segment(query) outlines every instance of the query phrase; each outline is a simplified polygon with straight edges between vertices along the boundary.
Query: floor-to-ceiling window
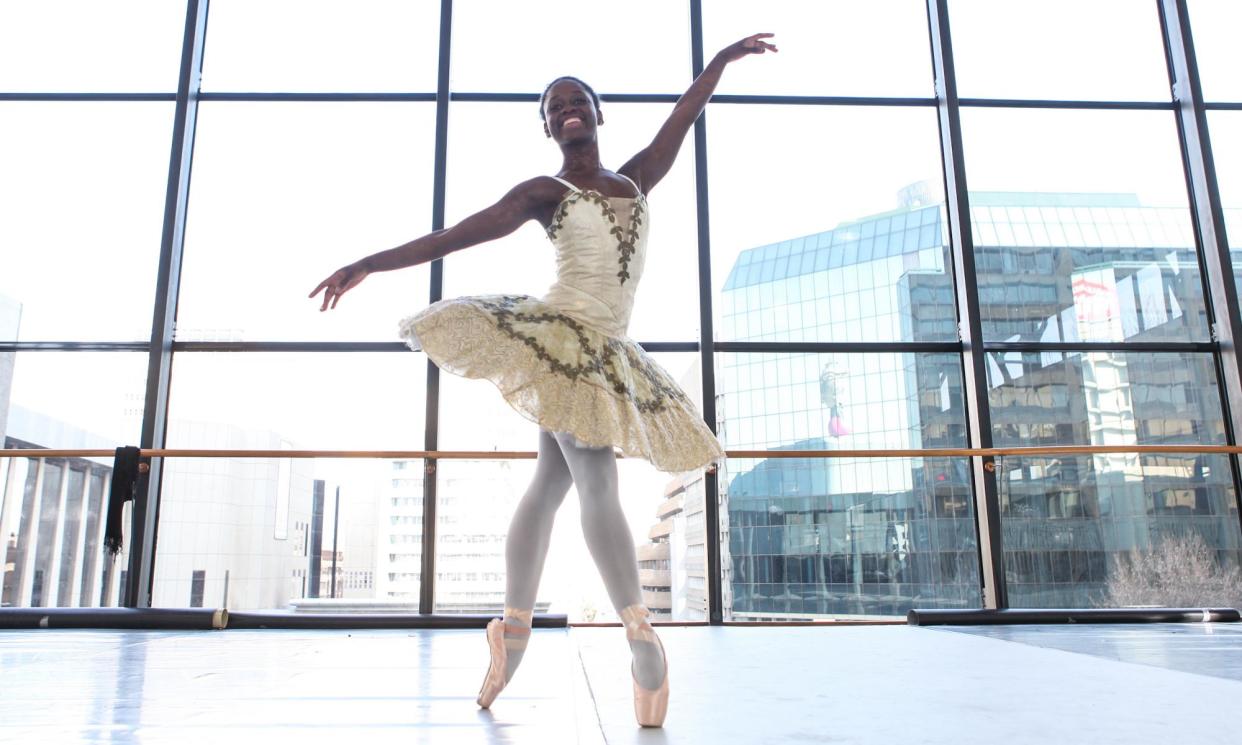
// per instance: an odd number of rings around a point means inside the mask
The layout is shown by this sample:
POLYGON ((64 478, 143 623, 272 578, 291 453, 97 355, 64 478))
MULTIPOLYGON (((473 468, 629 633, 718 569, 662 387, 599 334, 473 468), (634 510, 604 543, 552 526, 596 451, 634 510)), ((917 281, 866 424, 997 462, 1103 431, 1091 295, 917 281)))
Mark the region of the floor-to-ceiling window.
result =
MULTIPOLYGON (((978 607, 984 602, 977 517, 980 489, 967 457, 883 457, 888 450, 970 447, 970 407, 987 407, 993 445, 1218 445, 1231 443, 1222 366, 1210 325, 1221 315, 1206 286, 1172 97, 1159 2, 1091 2, 669 3, 590 4, 410 1, 320 2, 213 0, 195 33, 181 2, 58 2, 0 6, 0 434, 9 447, 110 447, 137 443, 145 422, 167 419, 166 446, 175 448, 532 451, 536 431, 487 384, 428 371, 427 358, 397 342, 396 323, 441 295, 544 292, 555 274, 552 250, 537 224, 429 266, 371 277, 327 314, 305 295, 338 266, 466 217, 530 176, 557 172, 561 155, 542 133, 536 98, 555 76, 578 75, 604 96, 601 158, 612 169, 646 145, 694 74, 693 62, 752 32, 773 31, 781 52, 734 63, 672 170, 649 197, 654 228, 630 332, 689 391, 730 450, 869 450, 874 457, 733 457, 714 474, 665 474, 636 459, 619 463, 645 601, 663 618, 706 621, 718 582, 721 617, 746 620, 895 616, 915 607, 978 607), (934 45, 954 54, 965 190, 974 272, 956 274, 934 45), (167 411, 148 411, 154 313, 160 296, 177 305, 167 411), (987 377, 969 386, 957 324, 964 302, 978 312, 987 377), (203 51, 193 127, 175 116, 184 40, 203 51), (170 147, 178 133, 193 142, 190 178, 170 186, 170 147), (185 200, 184 240, 167 236, 166 210, 185 200), (929 34, 929 13, 946 7, 952 45, 929 34), (180 258, 180 283, 159 283, 160 252, 180 258)), ((195 458, 164 462, 151 601, 160 606, 494 612, 504 601, 504 530, 534 468, 529 459, 195 458)), ((1193 556, 1210 578, 1236 573, 1240 540, 1235 470, 1226 455, 1158 453, 997 458, 994 476, 1008 601, 1012 607, 1173 603, 1126 593, 1160 556, 1193 556)), ((5 605, 90 605, 118 598, 95 536, 101 529, 105 459, 0 462, 5 605)), ((1242 142, 1230 3, 1188 0, 1225 225, 1242 213, 1242 142)), ((560 513, 537 607, 588 621, 614 618, 579 531, 575 494, 560 513)))

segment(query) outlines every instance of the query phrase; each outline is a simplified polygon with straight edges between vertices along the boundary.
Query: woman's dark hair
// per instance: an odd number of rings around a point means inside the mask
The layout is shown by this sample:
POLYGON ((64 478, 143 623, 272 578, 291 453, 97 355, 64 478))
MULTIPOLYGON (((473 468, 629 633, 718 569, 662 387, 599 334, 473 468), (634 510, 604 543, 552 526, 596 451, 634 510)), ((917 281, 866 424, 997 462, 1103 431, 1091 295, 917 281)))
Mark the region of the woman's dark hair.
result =
POLYGON ((599 97, 590 85, 578 78, 571 76, 563 76, 555 79, 547 85, 540 99, 540 107, 539 111, 541 119, 546 121, 546 115, 544 109, 548 95, 552 87, 557 83, 563 81, 571 81, 576 83, 583 87, 590 95, 596 108, 600 109, 600 101, 599 97))

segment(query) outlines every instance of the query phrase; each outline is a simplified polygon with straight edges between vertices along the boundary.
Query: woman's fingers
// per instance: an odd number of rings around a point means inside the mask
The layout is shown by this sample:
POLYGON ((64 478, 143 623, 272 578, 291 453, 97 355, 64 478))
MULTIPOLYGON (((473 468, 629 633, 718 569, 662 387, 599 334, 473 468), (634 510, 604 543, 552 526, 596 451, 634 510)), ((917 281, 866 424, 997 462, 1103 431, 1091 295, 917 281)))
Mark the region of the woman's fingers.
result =
POLYGON ((759 33, 747 37, 743 41, 743 46, 749 49, 754 53, 762 53, 767 50, 778 51, 776 46, 761 39, 774 37, 774 33, 759 33))
POLYGON ((340 299, 348 290, 357 285, 357 280, 346 282, 344 285, 334 289, 334 293, 332 302, 331 309, 335 309, 340 299))
POLYGON ((319 284, 310 294, 312 298, 322 290, 324 294, 320 310, 324 311, 335 308, 343 294, 359 284, 367 275, 367 271, 356 269, 352 266, 339 270, 319 284))

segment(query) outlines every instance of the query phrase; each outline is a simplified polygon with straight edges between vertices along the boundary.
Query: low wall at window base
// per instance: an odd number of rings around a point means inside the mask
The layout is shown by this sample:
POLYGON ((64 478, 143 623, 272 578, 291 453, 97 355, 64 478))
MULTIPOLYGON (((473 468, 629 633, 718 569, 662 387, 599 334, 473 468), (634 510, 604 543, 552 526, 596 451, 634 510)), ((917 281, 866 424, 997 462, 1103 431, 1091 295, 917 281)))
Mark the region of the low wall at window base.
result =
MULTIPOLYGON (((499 614, 344 614, 298 614, 290 612, 231 612, 226 609, 175 608, 169 609, 98 608, 0 608, 0 629, 119 629, 152 630, 297 629, 362 629, 483 628, 499 614)), ((537 628, 567 628, 568 622, 565 614, 535 614, 532 625, 537 628)))
POLYGON ((910 610, 907 615, 907 624, 916 626, 949 625, 1059 624, 1086 623, 1202 623, 1242 621, 1242 616, 1237 609, 1227 608, 1104 608, 1100 609, 1016 609, 994 610, 979 609, 967 610, 910 610))
POLYGON ((0 610, 0 629, 84 629, 88 628, 121 629, 217 630, 227 628, 231 614, 225 609, 172 608, 161 609, 109 608, 7 608, 0 610))
MULTIPOLYGON (((485 628, 488 622, 501 614, 455 614, 447 613, 417 614, 340 614, 318 613, 312 614, 284 612, 239 612, 230 613, 228 628, 233 629, 449 629, 485 628)), ((568 626, 567 616, 563 614, 534 614, 532 621, 533 628, 564 628, 568 626)))

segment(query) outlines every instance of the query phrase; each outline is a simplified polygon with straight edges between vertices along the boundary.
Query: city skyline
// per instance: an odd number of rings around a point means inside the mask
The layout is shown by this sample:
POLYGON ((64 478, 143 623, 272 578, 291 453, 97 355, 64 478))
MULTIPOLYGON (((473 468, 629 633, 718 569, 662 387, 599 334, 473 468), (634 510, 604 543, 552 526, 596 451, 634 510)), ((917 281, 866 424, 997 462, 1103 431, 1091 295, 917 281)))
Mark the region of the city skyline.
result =
MULTIPOLYGON (((952 337, 954 316, 942 212, 933 188, 917 183, 899 190, 897 209, 844 222, 830 230, 746 249, 722 281, 723 340, 845 340, 944 341, 952 337), (841 292, 852 293, 852 303, 842 303, 841 292), (785 283, 779 294, 767 289, 785 283)), ((1145 334, 1146 338, 1204 333, 1203 304, 1197 298, 1198 266, 1186 246, 1192 239, 1184 212, 1143 206, 1135 194, 971 193, 983 292, 987 292, 989 239, 1016 255, 1046 256, 1052 220, 1058 223, 1055 238, 1096 251, 1094 263, 1073 266, 1068 285, 1047 273, 1032 286, 1037 305, 1008 304, 984 321, 991 337, 1010 342, 1025 338, 1042 342, 1123 341, 1145 334)), ((801 368, 789 398, 778 398, 775 409, 786 419, 778 430, 755 429, 766 417, 741 416, 729 399, 743 383, 751 386, 789 374, 786 363, 737 364, 747 355, 721 355, 721 435, 727 447, 830 447, 849 443, 874 447, 963 446, 959 370, 955 355, 871 355, 861 376, 847 355, 801 368), (888 413, 859 415, 859 403, 866 407, 890 406, 888 413), (875 386, 873 376, 890 376, 895 384, 875 386), (917 388, 920 404, 902 391, 917 388), (888 405, 875 395, 887 389, 888 405), (807 416, 815 400, 819 414, 807 416)), ((785 460, 757 466, 814 492, 874 494, 872 507, 898 512, 916 508, 903 496, 933 473, 938 480, 936 503, 964 528, 972 525, 963 468, 950 462, 818 463, 785 460)), ((421 536, 421 476, 384 495, 378 463, 369 476, 377 509, 370 556, 352 570, 373 578, 373 597, 410 602, 417 597, 421 546, 404 539, 421 536), (407 535, 378 525, 401 514, 396 502, 411 503, 405 516, 416 530, 407 535)), ((451 545, 466 537, 442 528, 437 571, 443 587, 437 601, 444 609, 492 607, 502 599, 504 526, 498 522, 463 565, 451 545), (470 590, 471 581, 491 589, 470 590)), ((664 558, 648 558, 644 576, 653 598, 670 591, 668 606, 689 614, 684 516, 664 502, 655 543, 669 543, 674 551, 664 558)), ((850 550, 858 556, 907 555, 916 536, 909 525, 867 524, 872 509, 845 512, 850 550)), ((1014 387, 1054 365, 1094 359, 1092 354, 1048 352, 1038 354, 989 353, 989 388, 1014 387)), ((513 503, 518 482, 505 464, 477 464, 463 474, 468 503, 488 496, 513 503)), ((1139 431, 1116 416, 1127 399, 1094 406, 1092 444, 1139 443, 1139 431)), ((977 582, 972 538, 956 527, 948 545, 962 588, 977 582)), ((834 568, 827 563, 797 573, 825 586, 831 577, 882 577, 886 571, 834 568)), ((818 527, 793 541, 840 555, 844 545, 818 527)), ((731 504, 745 504, 745 468, 729 463, 731 504)), ((1096 459, 1095 468, 1143 475, 1135 458, 1096 459)), ((308 567, 294 568, 285 604, 306 595, 308 567)), ((190 430, 223 424, 173 425, 170 440, 203 441, 190 430)), ((1105 359, 1091 368, 1096 379, 1110 372, 1124 387, 1124 368, 1105 359)), ((219 570, 198 581, 197 596, 219 594, 219 570)), ((441 523, 465 493, 445 485, 441 523)), ((347 478, 359 478, 358 465, 335 464, 324 473, 353 471, 347 478)), ((305 533, 309 501, 290 523, 305 533)), ((513 415, 493 401, 481 409, 493 416, 513 415)), ((786 576, 792 565, 766 568, 764 577, 786 576)), ((449 438, 469 437, 468 427, 455 435, 452 420, 444 428, 449 438)), ((977 602, 969 589, 961 589, 955 602, 977 602)), ((693 364, 681 380, 697 391, 693 364)), ((648 536, 639 524, 634 534, 642 552, 648 536)), ((521 441, 513 420, 505 438, 521 441)), ((725 557, 730 556, 731 532, 725 531, 725 557)), ((352 563, 360 560, 358 552, 342 552, 352 563)), ((733 568, 732 575, 761 576, 733 568)), ((756 527, 739 523, 737 533, 756 527)), ((168 562, 186 560, 169 553, 168 562)))

